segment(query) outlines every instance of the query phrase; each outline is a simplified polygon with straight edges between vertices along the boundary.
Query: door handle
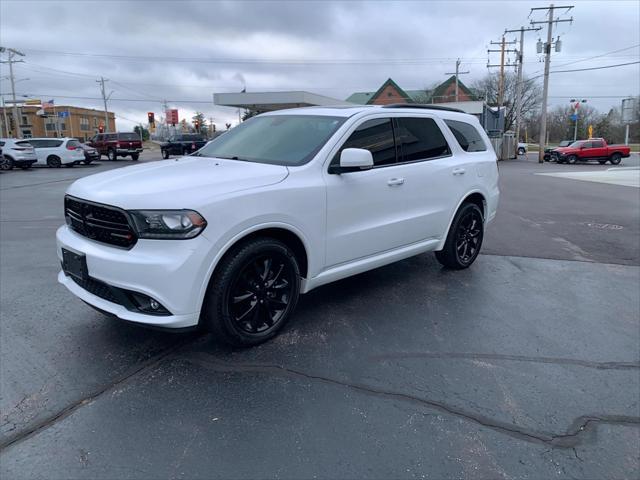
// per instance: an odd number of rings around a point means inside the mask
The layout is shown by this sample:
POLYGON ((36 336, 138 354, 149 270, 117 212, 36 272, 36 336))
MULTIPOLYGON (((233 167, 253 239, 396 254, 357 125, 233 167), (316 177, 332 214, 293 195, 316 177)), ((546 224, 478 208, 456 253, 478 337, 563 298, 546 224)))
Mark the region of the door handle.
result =
POLYGON ((387 185, 390 186, 399 186, 404 184, 404 178, 392 178, 388 180, 387 185))
POLYGON ((452 174, 455 175, 461 175, 465 174, 466 170, 463 168, 456 168, 452 170, 452 174))

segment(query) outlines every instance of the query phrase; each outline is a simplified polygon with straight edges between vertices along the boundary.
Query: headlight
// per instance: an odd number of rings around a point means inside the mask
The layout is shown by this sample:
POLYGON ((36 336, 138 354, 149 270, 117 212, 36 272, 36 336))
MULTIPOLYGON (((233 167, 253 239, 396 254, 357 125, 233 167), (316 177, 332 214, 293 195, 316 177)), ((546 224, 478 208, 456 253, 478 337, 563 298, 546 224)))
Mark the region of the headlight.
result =
POLYGON ((136 230, 139 238, 156 239, 189 239, 197 236, 203 231, 207 224, 206 220, 197 212, 189 210, 139 210, 139 211, 129 211, 134 221, 136 230))

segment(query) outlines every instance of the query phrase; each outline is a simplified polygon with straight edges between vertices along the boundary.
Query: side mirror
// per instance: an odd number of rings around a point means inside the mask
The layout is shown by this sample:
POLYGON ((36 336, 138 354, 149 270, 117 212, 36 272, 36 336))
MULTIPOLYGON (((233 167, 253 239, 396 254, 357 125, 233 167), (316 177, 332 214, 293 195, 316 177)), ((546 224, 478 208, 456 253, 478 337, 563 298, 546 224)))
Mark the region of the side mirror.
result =
POLYGON ((372 155, 369 150, 356 148, 347 148, 342 151, 340 157, 340 168, 351 169, 355 168, 366 169, 372 168, 374 164, 372 155))

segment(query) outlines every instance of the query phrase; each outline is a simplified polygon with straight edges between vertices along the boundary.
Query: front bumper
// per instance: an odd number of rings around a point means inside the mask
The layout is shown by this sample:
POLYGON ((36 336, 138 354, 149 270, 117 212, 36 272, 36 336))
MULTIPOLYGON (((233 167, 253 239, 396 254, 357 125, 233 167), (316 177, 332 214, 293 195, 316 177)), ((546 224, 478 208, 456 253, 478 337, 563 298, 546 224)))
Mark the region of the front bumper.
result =
POLYGON ((156 327, 179 329, 197 326, 200 318, 201 294, 207 273, 207 255, 211 247, 210 242, 202 235, 190 240, 152 240, 140 239, 130 251, 102 244, 81 236, 64 224, 56 233, 58 258, 62 261, 62 248, 85 255, 88 273, 91 278, 116 288, 144 294, 158 301, 169 311, 171 315, 155 315, 132 311, 123 305, 103 298, 83 288, 62 271, 58 275, 58 281, 68 288, 73 294, 92 306, 125 320, 156 327))

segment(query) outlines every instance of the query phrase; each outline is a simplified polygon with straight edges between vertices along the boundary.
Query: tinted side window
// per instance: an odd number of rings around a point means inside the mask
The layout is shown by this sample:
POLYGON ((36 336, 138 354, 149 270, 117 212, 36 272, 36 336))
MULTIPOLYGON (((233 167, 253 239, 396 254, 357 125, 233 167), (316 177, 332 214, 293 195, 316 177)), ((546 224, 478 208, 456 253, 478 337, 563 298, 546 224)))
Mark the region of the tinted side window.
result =
POLYGON ((444 120, 447 125, 453 133, 462 149, 468 152, 486 151, 486 147, 479 133, 475 127, 465 122, 452 120, 444 120))
POLYGON ((392 164, 396 162, 396 156, 393 129, 391 119, 375 119, 366 121, 356 129, 342 146, 340 150, 332 161, 332 165, 339 165, 339 159, 341 151, 347 148, 359 148, 369 150, 373 155, 374 166, 387 165, 392 164))
POLYGON ((117 139, 117 134, 107 134, 105 140, 110 141, 118 140, 117 139))
POLYGON ((593 141, 591 145, 592 148, 600 148, 604 147, 604 143, 601 141, 593 141))
POLYGON ((32 139, 31 138, 30 143, 34 148, 40 148, 46 146, 43 144, 47 141, 41 140, 36 140, 32 139))
POLYGON ((397 118, 396 140, 398 144, 404 162, 429 159, 449 155, 450 151, 449 147, 441 131, 433 119, 427 118, 397 118))

